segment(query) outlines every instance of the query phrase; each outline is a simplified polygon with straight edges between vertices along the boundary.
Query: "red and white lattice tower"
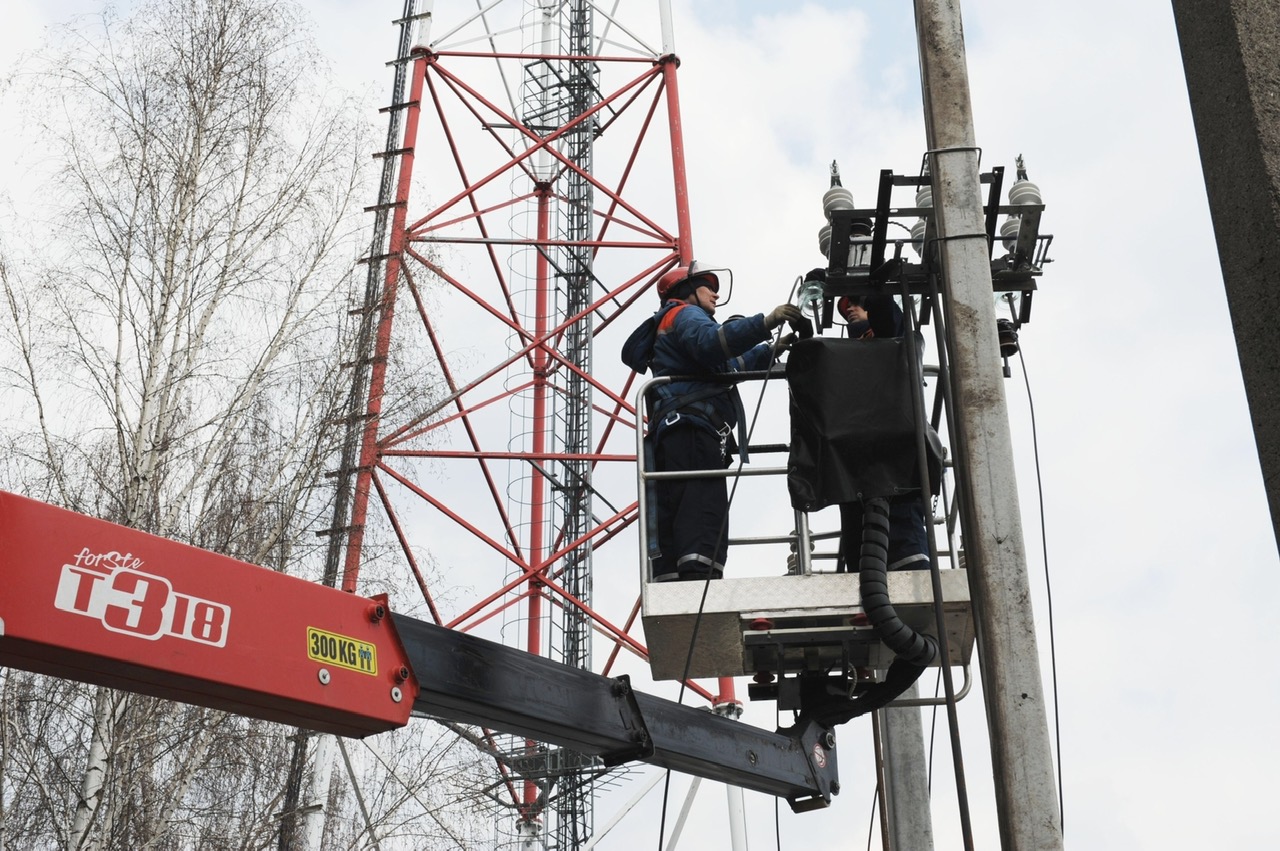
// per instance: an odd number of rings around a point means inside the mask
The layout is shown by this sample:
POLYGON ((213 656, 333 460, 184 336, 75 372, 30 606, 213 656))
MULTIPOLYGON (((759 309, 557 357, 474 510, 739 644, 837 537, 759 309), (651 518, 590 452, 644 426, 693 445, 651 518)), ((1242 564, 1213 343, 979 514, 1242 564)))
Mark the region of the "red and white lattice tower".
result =
MULTIPOLYGON (((652 286, 661 273, 692 258, 677 82, 668 4, 511 1, 447 18, 408 0, 402 24, 401 76, 409 91, 388 108, 392 115, 364 321, 367 346, 357 362, 348 455, 339 474, 339 511, 330 574, 349 590, 376 591, 384 580, 412 577, 431 619, 457 630, 476 631, 559 661, 611 675, 644 667, 644 647, 637 637, 639 584, 636 520, 634 375, 617 359, 623 338, 658 305, 652 286), (393 561, 363 547, 367 527, 387 523, 400 545, 393 561), (620 18, 619 7, 633 7, 639 21, 620 18)), ((577 755, 491 736, 502 775, 492 789, 516 810, 518 835, 573 848, 592 833, 592 779, 601 769, 577 755)), ((717 696, 695 687, 706 698, 732 702, 732 681, 724 681, 717 696)))

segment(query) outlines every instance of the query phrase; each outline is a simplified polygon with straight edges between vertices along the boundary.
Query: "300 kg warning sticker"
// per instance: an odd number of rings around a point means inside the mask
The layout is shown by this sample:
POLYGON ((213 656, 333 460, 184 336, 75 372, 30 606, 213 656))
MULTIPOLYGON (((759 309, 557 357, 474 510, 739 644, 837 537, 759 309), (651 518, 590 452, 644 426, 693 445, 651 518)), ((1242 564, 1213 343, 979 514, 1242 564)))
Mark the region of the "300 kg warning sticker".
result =
POLYGON ((371 675, 377 675, 376 646, 370 643, 309 627, 307 631, 308 657, 315 661, 338 666, 354 671, 371 675))

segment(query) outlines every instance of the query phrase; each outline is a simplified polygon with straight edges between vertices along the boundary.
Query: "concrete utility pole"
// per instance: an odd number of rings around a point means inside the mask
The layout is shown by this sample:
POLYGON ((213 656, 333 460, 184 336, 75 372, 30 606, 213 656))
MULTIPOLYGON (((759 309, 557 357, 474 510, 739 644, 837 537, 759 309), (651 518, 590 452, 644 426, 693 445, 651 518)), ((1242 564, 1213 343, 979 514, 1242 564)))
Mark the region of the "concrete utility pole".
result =
POLYGON ((1024 546, 997 333, 988 244, 985 229, 959 0, 914 0, 938 251, 943 272, 943 296, 954 399, 957 482, 964 508, 963 523, 987 714, 1002 848, 1012 851, 1058 851, 1063 845, 1024 546))
POLYGON ((1172 0, 1209 203, 1253 427, 1276 537, 1280 544, 1280 338, 1275 329, 1275 318, 1280 308, 1280 6, 1273 0, 1225 0, 1211 3, 1172 0))

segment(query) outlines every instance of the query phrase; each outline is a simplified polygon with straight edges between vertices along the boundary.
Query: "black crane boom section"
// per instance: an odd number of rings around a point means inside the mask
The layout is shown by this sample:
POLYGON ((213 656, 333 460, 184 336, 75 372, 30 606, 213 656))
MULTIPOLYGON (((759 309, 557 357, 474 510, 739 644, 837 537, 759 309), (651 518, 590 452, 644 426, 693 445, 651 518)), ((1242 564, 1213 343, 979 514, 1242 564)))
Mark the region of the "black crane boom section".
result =
POLYGON ((635 760, 785 798, 797 812, 824 807, 839 790, 834 732, 813 721, 785 731, 770 732, 707 711, 632 690, 627 677, 610 678, 414 618, 393 614, 395 625, 421 689, 413 712, 459 723, 485 726, 600 757, 606 765, 635 760))

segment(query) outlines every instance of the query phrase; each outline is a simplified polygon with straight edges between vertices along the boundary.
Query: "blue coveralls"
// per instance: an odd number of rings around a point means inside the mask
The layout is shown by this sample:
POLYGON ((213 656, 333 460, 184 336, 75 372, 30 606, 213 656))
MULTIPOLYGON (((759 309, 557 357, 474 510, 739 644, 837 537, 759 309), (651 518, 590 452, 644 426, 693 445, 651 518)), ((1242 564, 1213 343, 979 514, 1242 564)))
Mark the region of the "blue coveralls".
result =
MULTIPOLYGON (((723 470, 727 465, 727 441, 738 424, 741 403, 736 386, 696 380, 696 376, 766 369, 773 361, 763 314, 733 319, 721 325, 700 307, 689 305, 677 309, 660 323, 650 368, 655 376, 694 376, 691 380, 673 382, 655 390, 657 398, 650 408, 650 432, 656 471, 723 470)), ((728 487, 724 477, 657 481, 655 489, 656 539, 660 553, 652 556, 653 580, 721 578, 726 558, 728 534, 728 487)))

